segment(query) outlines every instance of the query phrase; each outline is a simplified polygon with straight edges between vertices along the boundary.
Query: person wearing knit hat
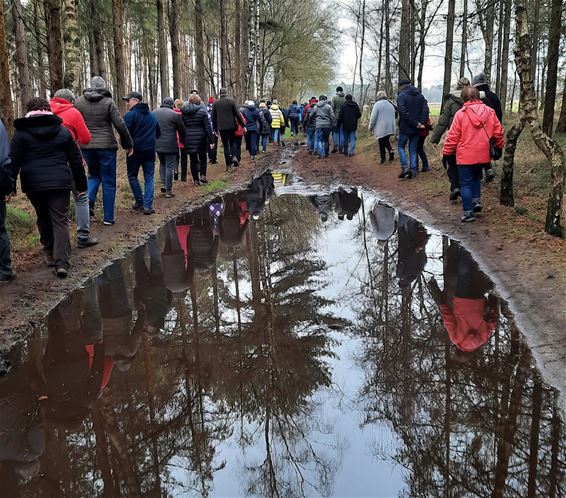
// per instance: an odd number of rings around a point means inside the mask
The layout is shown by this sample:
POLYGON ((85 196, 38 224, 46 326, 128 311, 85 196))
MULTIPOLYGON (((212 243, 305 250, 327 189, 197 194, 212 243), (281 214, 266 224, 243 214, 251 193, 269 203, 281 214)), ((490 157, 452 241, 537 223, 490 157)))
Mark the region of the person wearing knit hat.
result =
MULTIPOLYGON (((207 152, 209 161, 212 165, 216 165, 218 161, 217 162, 218 146, 218 135, 214 134, 214 143, 209 145, 214 145, 214 147, 209 147, 207 152)), ((212 125, 212 118, 213 108, 215 100, 213 96, 210 96, 208 100, 208 104, 206 108, 210 124, 212 125)))
POLYGON ((99 188, 102 184, 103 210, 103 225, 113 225, 115 221, 116 173, 118 144, 115 137, 114 128, 118 132, 122 146, 129 154, 133 154, 133 141, 121 115, 110 93, 107 89, 105 80, 99 76, 94 76, 90 81, 90 85, 75 102, 75 107, 82 115, 91 135, 91 141, 87 144, 81 144, 81 150, 88 167, 88 193, 90 213, 93 217, 99 188))
MULTIPOLYGON (((53 113, 62 119, 64 125, 70 132, 79 147, 82 145, 87 145, 91 140, 91 134, 88 129, 82 114, 72 105, 75 101, 75 95, 70 89, 64 88, 56 91, 53 98, 50 101, 50 108, 53 113)), ((76 209, 77 243, 77 248, 86 248, 96 245, 99 241, 95 238, 90 236, 90 224, 89 201, 87 192, 78 193, 74 192, 75 205, 76 209)))

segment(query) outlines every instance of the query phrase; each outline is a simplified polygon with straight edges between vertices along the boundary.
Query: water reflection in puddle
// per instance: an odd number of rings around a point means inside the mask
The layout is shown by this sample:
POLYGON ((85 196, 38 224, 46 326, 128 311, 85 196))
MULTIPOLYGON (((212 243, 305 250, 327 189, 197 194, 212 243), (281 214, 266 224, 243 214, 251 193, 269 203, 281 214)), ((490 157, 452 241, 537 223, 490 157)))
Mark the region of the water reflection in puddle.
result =
POLYGON ((267 174, 254 181, 248 191, 219 198, 165 226, 143 246, 113 264, 58 306, 27 343, 9 354, 12 371, 0 379, 0 470, 3 496, 135 497, 184 496, 557 496, 564 496, 565 445, 555 392, 543 382, 504 302, 499 302, 492 285, 463 247, 377 200, 374 195, 347 188, 330 191, 295 182, 286 174, 267 174))

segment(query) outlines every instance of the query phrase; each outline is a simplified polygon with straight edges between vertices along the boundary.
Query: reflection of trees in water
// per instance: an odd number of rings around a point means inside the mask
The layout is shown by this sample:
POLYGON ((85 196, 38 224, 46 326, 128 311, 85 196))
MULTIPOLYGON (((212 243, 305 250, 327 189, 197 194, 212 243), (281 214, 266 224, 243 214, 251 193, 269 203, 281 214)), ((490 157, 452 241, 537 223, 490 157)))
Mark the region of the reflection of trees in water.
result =
POLYGON ((377 456, 391 458, 407 471, 405 495, 413 497, 508 496, 532 497, 545 496, 562 496, 565 492, 563 481, 566 452, 555 392, 541 381, 530 353, 514 324, 506 307, 494 336, 481 349, 466 357, 457 353, 448 340, 437 310, 421 275, 408 290, 399 288, 395 275, 397 260, 396 240, 379 245, 369 240, 365 247, 370 270, 362 283, 357 327, 367 346, 359 360, 367 376, 359 398, 365 412, 364 424, 389 423, 398 437, 398 445, 392 456, 377 444, 371 444, 377 456))
MULTIPOLYGON (((47 446, 42 465, 48 477, 30 481, 22 490, 23 496, 136 496, 153 497, 183 493, 207 496, 212 492, 214 473, 226 465, 217 447, 231 437, 241 448, 244 467, 241 484, 246 495, 297 496, 328 493, 340 461, 340 447, 329 427, 316 422, 318 405, 313 396, 319 388, 331 386, 330 370, 325 360, 332 353, 327 331, 346 325, 323 309, 332 302, 319 296, 320 276, 327 266, 314 257, 309 245, 319 223, 307 200, 293 197, 284 201, 275 200, 265 209, 259 222, 250 222, 241 245, 233 250, 221 249, 220 257, 210 271, 196 276, 186 293, 175 293, 164 327, 156 333, 144 327, 141 344, 128 372, 113 371, 111 380, 82 423, 70 432, 56 426, 47 426, 47 446)), ((120 264, 131 310, 130 328, 139 316, 134 298, 136 264, 141 265, 138 253, 120 264)))

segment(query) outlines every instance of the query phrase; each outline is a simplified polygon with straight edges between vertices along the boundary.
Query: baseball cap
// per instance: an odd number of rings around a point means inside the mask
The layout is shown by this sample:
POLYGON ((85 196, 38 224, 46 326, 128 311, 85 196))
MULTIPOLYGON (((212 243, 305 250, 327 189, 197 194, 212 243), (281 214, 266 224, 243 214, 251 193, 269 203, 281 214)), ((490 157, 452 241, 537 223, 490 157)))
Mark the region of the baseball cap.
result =
POLYGON ((136 99, 140 101, 140 102, 143 101, 143 97, 141 93, 133 91, 131 92, 130 92, 126 95, 122 97, 122 100, 127 101, 131 99, 136 99))

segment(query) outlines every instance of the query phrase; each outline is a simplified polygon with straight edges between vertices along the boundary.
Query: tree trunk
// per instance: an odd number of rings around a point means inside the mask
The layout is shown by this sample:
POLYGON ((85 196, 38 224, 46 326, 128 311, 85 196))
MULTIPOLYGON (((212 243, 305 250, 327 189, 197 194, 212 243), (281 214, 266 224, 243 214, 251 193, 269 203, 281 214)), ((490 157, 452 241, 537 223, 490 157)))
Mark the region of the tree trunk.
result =
POLYGON ((503 159, 502 174, 500 192, 500 204, 511 207, 514 206, 513 177, 514 173, 514 157, 518 139, 524 128, 526 123, 526 118, 521 116, 518 122, 508 131, 506 139, 506 146, 503 159))
POLYGON ((50 87, 51 93, 63 87, 63 50, 61 24, 61 9, 60 0, 44 0, 44 4, 47 32, 48 54, 50 78, 50 87))
POLYGON ((448 3, 447 29, 446 34, 446 40, 444 62, 444 73, 443 86, 442 99, 443 105, 450 92, 451 74, 452 69, 453 47, 454 28, 455 16, 455 0, 449 0, 448 3))
POLYGON ((157 16, 158 45, 160 77, 161 100, 170 95, 169 94, 168 56, 167 41, 166 35, 167 31, 165 25, 165 20, 163 0, 156 0, 157 16))
POLYGON ((64 32, 65 54, 65 63, 64 86, 78 93, 80 88, 81 46, 76 6, 75 0, 64 0, 65 28, 64 32))
POLYGON ((562 98, 561 110, 559 118, 556 129, 556 133, 566 133, 566 77, 564 81, 564 86, 562 98))
POLYGON ((390 99, 393 95, 393 88, 391 74, 391 61, 390 56, 391 44, 390 25, 391 21, 390 14, 390 10, 389 0, 383 0, 383 8, 386 21, 385 22, 385 91, 390 99))
MULTIPOLYGON (((401 39, 399 44, 398 77, 399 80, 411 78, 410 50, 411 44, 412 46, 411 40, 407 40, 401 39)), ((410 0, 402 0, 401 22, 400 33, 407 34, 411 32, 411 5, 410 0)))
POLYGON ((125 94, 125 88, 126 70, 124 48, 123 21, 123 5, 122 0, 112 0, 113 25, 114 47, 115 75, 115 90, 119 104, 118 105, 125 109, 125 105, 119 98, 125 94))
POLYGON ((466 59, 467 51, 468 29, 467 25, 468 21, 468 0, 463 0, 462 30, 462 32, 460 58, 459 78, 463 78, 465 75, 466 59))
POLYGON ((203 18, 204 14, 202 0, 195 0, 195 18, 194 16, 195 27, 196 63, 197 88, 199 92, 205 92, 206 81, 205 74, 204 49, 203 30, 203 18))
MULTIPOLYGON (((533 17, 529 25, 532 30, 531 49, 530 47, 531 57, 531 78, 535 83, 537 79, 538 54, 539 48, 540 29, 539 25, 541 0, 532 0, 528 3, 532 7, 533 13, 533 17)), ((538 89, 535 84, 534 89, 535 99, 538 99, 538 89)))
POLYGON ((104 54, 104 43, 101 35, 102 28, 102 24, 98 7, 97 8, 96 0, 90 0, 90 9, 93 26, 92 30, 93 34, 95 51, 97 72, 96 74, 92 74, 92 67, 91 70, 91 76, 97 75, 105 79, 107 78, 104 54))
POLYGON ((501 70, 501 78, 500 91, 499 95, 503 114, 506 110, 506 106, 508 89, 509 54, 510 42, 511 12, 512 4, 512 0, 503 0, 505 4, 504 13, 504 29, 502 42, 503 44, 501 54, 502 63, 501 70))
POLYGON ((247 51, 248 55, 245 76, 245 94, 248 95, 252 94, 254 98, 258 97, 257 92, 255 73, 257 58, 257 49, 256 16, 259 17, 259 0, 248 0, 248 30, 247 43, 248 47, 247 51))
POLYGON ((361 21, 361 35, 360 48, 359 67, 360 89, 360 95, 359 100, 360 104, 360 108, 363 108, 364 94, 364 88, 363 71, 362 73, 363 65, 363 55, 365 40, 365 29, 366 19, 365 21, 366 13, 366 0, 362 0, 361 21))
MULTIPOLYGON (((174 98, 180 98, 181 94, 181 82, 182 72, 180 54, 179 16, 180 14, 180 4, 179 0, 170 0, 169 21, 171 45, 172 61, 173 87, 173 94, 174 98)), ((199 88, 200 93, 205 90, 199 88)))
POLYGON ((14 26, 15 45, 16 45, 15 55, 18 77, 22 110, 26 109, 26 104, 33 95, 32 82, 31 84, 30 70, 28 60, 28 50, 22 14, 22 6, 19 0, 12 0, 12 14, 14 26))
POLYGON ((40 96, 45 97, 47 94, 47 84, 44 57, 44 47, 41 35, 42 30, 40 28, 40 9, 39 5, 41 0, 33 0, 33 29, 36 34, 34 48, 36 52, 37 68, 37 86, 39 89, 40 96))
POLYGON ((548 68, 547 72, 546 87, 544 103, 543 123, 542 126, 543 130, 547 135, 552 136, 554 121, 554 117, 556 98, 558 64, 560 47, 561 31, 562 0, 552 0, 552 4, 550 17, 551 21, 549 33, 549 40, 547 58, 547 64, 548 68))
POLYGON ((10 136, 13 131, 14 110, 12 104, 12 100, 10 84, 9 59, 7 44, 7 36, 5 24, 4 9, 3 1, 0 1, 0 115, 10 136))

